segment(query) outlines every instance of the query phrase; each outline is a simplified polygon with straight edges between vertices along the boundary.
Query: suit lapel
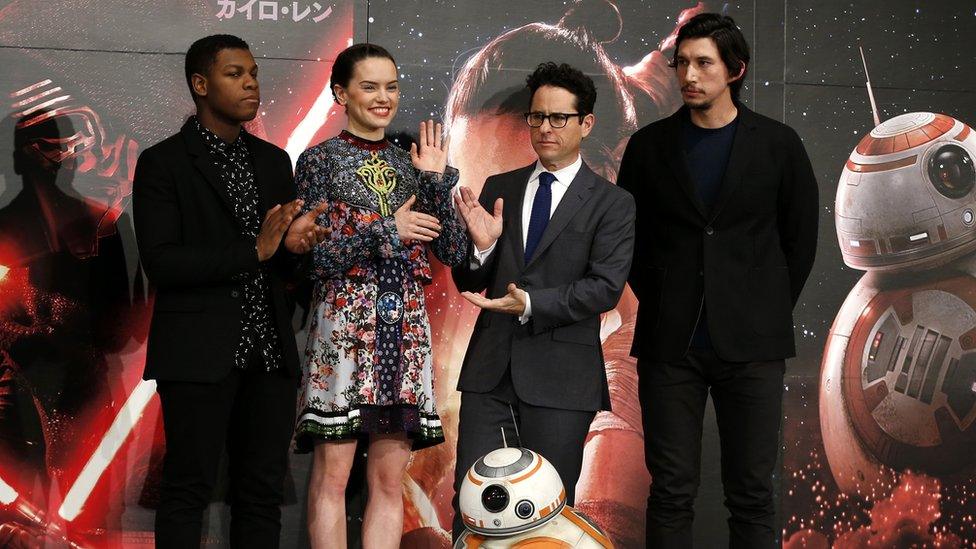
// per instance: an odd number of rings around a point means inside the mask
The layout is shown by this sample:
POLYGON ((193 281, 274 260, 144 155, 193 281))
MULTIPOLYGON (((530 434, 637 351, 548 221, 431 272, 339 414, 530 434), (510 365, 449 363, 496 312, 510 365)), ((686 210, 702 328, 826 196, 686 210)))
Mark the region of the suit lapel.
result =
POLYGON ((742 105, 737 103, 738 115, 737 127, 724 177, 719 191, 719 195, 711 213, 711 219, 716 218, 729 199, 733 192, 741 182, 744 170, 748 167, 752 159, 754 149, 752 133, 755 128, 754 114, 748 109, 742 105))
POLYGON ((193 126, 192 122, 188 121, 182 128, 181 131, 189 153, 193 159, 193 164, 203 177, 216 193, 232 219, 239 225, 233 210, 233 203, 225 187, 220 180, 217 170, 206 144, 193 126))
POLYGON ((563 196, 549 221, 538 245, 529 262, 526 266, 533 264, 553 242, 577 213, 581 207, 592 194, 595 183, 595 175, 585 162, 584 162, 563 196))
POLYGON ((512 247, 516 252, 516 260, 520 270, 525 268, 522 213, 526 190, 529 178, 535 167, 535 163, 514 172, 510 181, 510 196, 506 197, 506 204, 503 211, 506 218, 505 227, 514 227, 514 230, 506 231, 512 247), (511 203, 514 207, 506 205, 511 203))
POLYGON ((678 183, 701 216, 707 218, 707 211, 692 181, 688 170, 682 145, 683 139, 683 133, 682 122, 687 107, 683 107, 667 119, 668 129, 664 134, 664 157, 671 171, 678 183))

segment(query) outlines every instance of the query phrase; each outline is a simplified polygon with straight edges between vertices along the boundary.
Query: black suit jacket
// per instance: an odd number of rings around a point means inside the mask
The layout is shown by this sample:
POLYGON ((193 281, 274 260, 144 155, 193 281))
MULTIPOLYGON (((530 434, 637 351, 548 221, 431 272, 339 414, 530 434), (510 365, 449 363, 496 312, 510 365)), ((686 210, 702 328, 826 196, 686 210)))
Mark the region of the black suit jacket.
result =
MULTIPOLYGON (((224 378, 234 366, 234 353, 240 338, 243 298, 241 286, 234 278, 236 274, 255 270, 259 267, 254 238, 242 235, 242 228, 232 213, 232 203, 203 139, 189 122, 176 134, 142 152, 136 165, 133 192, 134 225, 141 259, 149 279, 155 288, 155 302, 149 336, 144 377, 150 379, 201 382, 213 382, 224 378)), ((269 208, 296 198, 290 159, 281 148, 245 133, 255 173, 261 219, 269 208)), ((285 286, 297 269, 298 259, 282 247, 270 261, 270 280, 273 318, 282 347, 283 366, 288 374, 298 376, 298 356, 291 324, 293 301, 285 286)))
POLYGON ((490 299, 505 295, 511 281, 530 294, 532 314, 528 323, 522 326, 515 315, 481 311, 461 369, 457 390, 480 393, 494 389, 510 365, 513 385, 520 398, 533 405, 570 410, 594 411, 611 408, 599 333, 600 314, 615 307, 623 291, 632 258, 634 238, 634 202, 631 195, 598 176, 584 163, 557 207, 530 262, 525 265, 522 223, 523 196, 534 165, 488 178, 478 199, 490 211, 497 197, 504 198, 504 228, 495 248, 480 268, 472 269, 469 261, 453 269, 453 278, 460 291, 485 292, 490 299))
POLYGON ((739 116, 731 153, 717 203, 707 212, 688 173, 682 149, 682 119, 685 108, 634 133, 627 145, 617 183, 632 192, 638 205, 637 226, 638 242, 629 281, 640 302, 632 354, 651 361, 672 361, 682 359, 688 349, 703 302, 707 310, 707 324, 715 352, 723 359, 736 362, 784 359, 795 354, 792 312, 815 260, 819 212, 817 183, 802 142, 793 129, 737 104, 739 116))

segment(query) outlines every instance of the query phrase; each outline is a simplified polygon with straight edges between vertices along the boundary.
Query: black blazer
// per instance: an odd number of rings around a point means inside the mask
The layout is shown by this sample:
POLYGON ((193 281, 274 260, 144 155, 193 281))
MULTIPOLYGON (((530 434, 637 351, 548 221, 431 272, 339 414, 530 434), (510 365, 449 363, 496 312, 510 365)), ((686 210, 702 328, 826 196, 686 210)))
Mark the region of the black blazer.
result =
POLYGON ((571 410, 594 411, 611 409, 599 332, 600 314, 614 308, 622 294, 632 258, 634 238, 634 202, 631 195, 598 176, 584 163, 557 207, 530 262, 525 265, 522 223, 523 196, 534 165, 487 178, 479 200, 490 211, 497 197, 504 198, 504 229, 495 248, 480 268, 472 269, 469 260, 453 269, 453 278, 460 291, 485 292, 489 299, 506 295, 508 283, 514 282, 530 294, 532 314, 528 323, 522 326, 515 315, 481 311, 464 358, 457 389, 481 394, 495 388, 510 365, 514 389, 521 399, 533 405, 571 410))
MULTIPOLYGON (((134 225, 142 264, 156 294, 150 330, 144 377, 150 379, 213 383, 225 377, 233 367, 235 350, 239 342, 243 299, 243 289, 233 276, 259 268, 254 238, 242 236, 242 229, 232 213, 232 204, 204 141, 189 122, 176 134, 142 152, 136 165, 133 192, 134 225)), ((290 159, 281 148, 245 133, 254 168, 261 219, 269 208, 296 198, 290 159)), ((297 268, 298 259, 282 247, 271 260, 270 277, 273 318, 282 346, 283 366, 289 375, 299 375, 298 355, 291 320, 294 305, 286 286, 297 268)))
POLYGON ((707 324, 716 355, 728 361, 777 360, 795 355, 792 312, 814 262, 818 228, 818 188, 811 165, 799 136, 789 127, 737 104, 739 116, 731 154, 717 202, 712 211, 706 211, 688 174, 682 149, 681 126, 686 107, 669 117, 651 124, 634 134, 625 149, 617 184, 633 193, 638 206, 637 225, 638 242, 629 281, 640 302, 632 354, 651 361, 679 361, 688 350, 703 302, 707 310, 707 324))

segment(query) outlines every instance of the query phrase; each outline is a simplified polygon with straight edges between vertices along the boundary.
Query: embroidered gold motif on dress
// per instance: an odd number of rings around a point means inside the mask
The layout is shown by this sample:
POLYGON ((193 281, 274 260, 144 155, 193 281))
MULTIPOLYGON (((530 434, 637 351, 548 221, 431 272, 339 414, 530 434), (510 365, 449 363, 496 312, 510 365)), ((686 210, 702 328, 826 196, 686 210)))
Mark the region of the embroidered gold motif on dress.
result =
POLYGON ((368 159, 355 171, 367 187, 377 195, 381 215, 385 217, 391 215, 391 209, 388 201, 388 197, 396 187, 397 181, 395 169, 378 156, 378 152, 373 151, 368 159))

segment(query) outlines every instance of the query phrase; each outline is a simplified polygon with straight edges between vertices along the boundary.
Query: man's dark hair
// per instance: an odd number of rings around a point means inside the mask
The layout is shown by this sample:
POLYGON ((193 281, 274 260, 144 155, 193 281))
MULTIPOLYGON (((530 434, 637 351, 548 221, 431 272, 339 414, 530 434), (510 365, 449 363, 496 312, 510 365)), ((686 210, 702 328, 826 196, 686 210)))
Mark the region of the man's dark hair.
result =
POLYGON ((579 70, 565 63, 557 65, 553 62, 546 62, 539 65, 526 81, 528 87, 530 91, 530 101, 537 89, 543 86, 551 86, 563 88, 573 93, 576 99, 575 109, 582 115, 593 113, 596 99, 596 89, 592 79, 579 70))
POLYGON ((202 38, 192 43, 185 56, 185 77, 192 96, 195 101, 196 97, 192 84, 192 74, 207 75, 213 66, 220 51, 227 49, 240 49, 249 50, 248 44, 242 39, 232 35, 218 34, 202 38))
POLYGON ((730 75, 737 75, 741 72, 741 76, 730 84, 733 98, 738 99, 739 92, 743 84, 750 60, 749 46, 744 36, 731 17, 725 16, 715 13, 702 13, 693 17, 679 29, 675 43, 672 66, 676 66, 677 62, 678 48, 683 40, 699 38, 711 38, 716 45, 722 60, 730 75))
POLYGON ((351 46, 339 53, 333 64, 330 80, 330 88, 335 99, 338 100, 334 90, 336 85, 346 88, 351 80, 356 64, 364 59, 377 57, 389 59, 395 65, 397 64, 391 54, 384 48, 375 44, 365 43, 359 43, 351 46))

